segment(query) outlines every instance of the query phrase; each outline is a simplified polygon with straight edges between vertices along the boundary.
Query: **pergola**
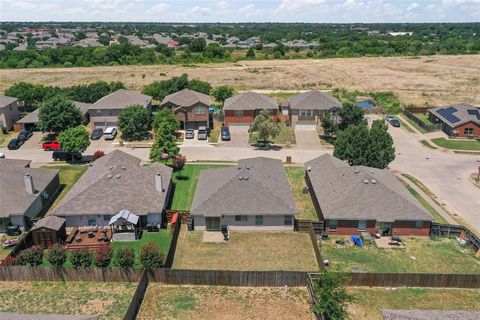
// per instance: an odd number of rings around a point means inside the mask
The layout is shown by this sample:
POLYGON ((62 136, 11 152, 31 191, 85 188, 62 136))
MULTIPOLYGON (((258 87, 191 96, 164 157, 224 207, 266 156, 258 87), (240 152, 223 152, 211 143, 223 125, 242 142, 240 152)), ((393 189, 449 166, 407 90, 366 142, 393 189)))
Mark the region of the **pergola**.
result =
POLYGON ((139 216, 134 214, 130 210, 124 209, 117 214, 113 216, 110 220, 109 225, 112 230, 113 237, 116 238, 115 235, 120 233, 125 234, 134 234, 134 240, 138 239, 139 233, 139 216))

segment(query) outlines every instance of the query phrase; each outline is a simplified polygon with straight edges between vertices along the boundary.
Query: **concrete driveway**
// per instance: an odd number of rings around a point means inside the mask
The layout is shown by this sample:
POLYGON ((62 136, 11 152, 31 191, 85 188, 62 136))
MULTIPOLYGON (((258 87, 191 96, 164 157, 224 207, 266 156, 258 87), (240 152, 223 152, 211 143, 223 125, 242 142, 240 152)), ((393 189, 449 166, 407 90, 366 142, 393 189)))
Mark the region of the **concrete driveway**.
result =
MULTIPOLYGON (((209 146, 208 139, 206 140, 198 140, 198 130, 194 130, 195 134, 193 139, 184 139, 183 145, 186 146, 194 147, 197 146, 202 147, 209 146)), ((185 134, 184 130, 183 133, 184 134, 185 134)))
POLYGON ((218 145, 222 147, 234 147, 239 148, 246 147, 250 147, 249 143, 248 142, 249 138, 249 134, 248 132, 249 126, 243 125, 230 125, 229 127, 231 139, 230 141, 221 141, 221 137, 219 138, 218 145))
POLYGON ((313 150, 321 148, 321 145, 320 140, 316 131, 314 130, 307 130, 295 129, 296 147, 298 148, 296 149, 313 150))

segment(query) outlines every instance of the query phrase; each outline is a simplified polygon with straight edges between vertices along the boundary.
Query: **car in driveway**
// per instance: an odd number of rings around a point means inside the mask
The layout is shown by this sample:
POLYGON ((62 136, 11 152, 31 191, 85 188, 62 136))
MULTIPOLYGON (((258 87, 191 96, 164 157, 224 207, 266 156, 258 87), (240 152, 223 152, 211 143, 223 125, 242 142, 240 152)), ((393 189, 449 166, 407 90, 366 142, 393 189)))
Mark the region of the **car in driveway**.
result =
POLYGON ((197 136, 198 140, 206 140, 208 139, 208 135, 207 130, 205 126, 200 126, 198 130, 198 132, 197 136))
POLYGON ((187 129, 185 132, 185 139, 193 139, 195 135, 195 133, 193 129, 187 129))
POLYGON ((117 134, 117 130, 116 127, 107 127, 104 132, 104 140, 114 140, 117 134))
POLYGON ((44 142, 42 145, 43 150, 48 151, 57 150, 61 150, 61 146, 58 140, 59 139, 53 139, 55 140, 44 142))
POLYGON ((52 153, 52 159, 55 161, 71 161, 75 160, 78 161, 82 159, 82 154, 79 152, 66 152, 61 150, 57 150, 52 153))
POLYGON ((97 128, 93 130, 90 137, 92 141, 93 140, 98 140, 102 137, 103 133, 103 129, 99 128, 97 128))
POLYGON ((392 115, 387 115, 385 118, 385 119, 388 123, 394 127, 400 127, 400 121, 397 119, 392 115))
POLYGON ((14 150, 19 149, 24 142, 24 140, 15 139, 11 139, 7 146, 9 150, 14 150))
POLYGON ((230 131, 228 127, 222 127, 221 130, 221 140, 224 141, 229 141, 231 140, 230 131))
POLYGON ((18 135, 17 139, 25 141, 29 139, 33 134, 31 131, 23 130, 18 134, 18 135))

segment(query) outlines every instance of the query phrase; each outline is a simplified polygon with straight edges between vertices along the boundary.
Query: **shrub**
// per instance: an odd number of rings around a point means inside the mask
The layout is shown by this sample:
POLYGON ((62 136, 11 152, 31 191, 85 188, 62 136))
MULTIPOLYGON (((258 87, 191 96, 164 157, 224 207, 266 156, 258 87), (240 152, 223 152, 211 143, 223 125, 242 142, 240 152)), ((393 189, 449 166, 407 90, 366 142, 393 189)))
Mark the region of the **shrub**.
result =
POLYGON ((61 266, 66 262, 67 256, 66 250, 63 246, 56 244, 49 250, 48 250, 46 255, 47 259, 51 265, 56 266, 61 266))
POLYGON ((315 278, 313 285, 313 292, 317 302, 313 307, 314 310, 317 315, 323 315, 325 319, 334 319, 339 320, 348 319, 347 306, 348 302, 351 302, 353 298, 347 291, 345 287, 348 281, 348 276, 342 273, 324 270, 315 278))
POLYGON ((159 268, 163 266, 164 262, 164 255, 161 251, 157 246, 150 242, 150 243, 146 244, 141 247, 140 257, 143 267, 148 269, 159 268))
POLYGON ((104 267, 102 268, 108 267, 112 259, 113 255, 113 250, 107 245, 103 245, 97 249, 95 259, 95 263, 97 267, 104 267))
POLYGON ((6 135, 7 133, 8 135, 8 131, 6 127, 5 126, 1 126, 1 129, 2 133, 6 135))
POLYGON ((92 263, 93 255, 94 254, 90 251, 86 250, 81 250, 77 251, 74 251, 70 254, 69 259, 73 266, 76 267, 90 267, 92 263))
POLYGON ((135 260, 135 252, 132 248, 126 247, 121 247, 116 250, 115 259, 116 264, 123 268, 129 268, 133 267, 135 260))
POLYGON ((106 154, 101 150, 97 150, 93 155, 92 160, 94 161, 104 156, 106 154))
POLYGON ((20 252, 20 253, 15 260, 15 264, 19 265, 30 266, 37 266, 42 264, 43 254, 43 248, 41 247, 33 247, 28 249, 27 249, 20 252))

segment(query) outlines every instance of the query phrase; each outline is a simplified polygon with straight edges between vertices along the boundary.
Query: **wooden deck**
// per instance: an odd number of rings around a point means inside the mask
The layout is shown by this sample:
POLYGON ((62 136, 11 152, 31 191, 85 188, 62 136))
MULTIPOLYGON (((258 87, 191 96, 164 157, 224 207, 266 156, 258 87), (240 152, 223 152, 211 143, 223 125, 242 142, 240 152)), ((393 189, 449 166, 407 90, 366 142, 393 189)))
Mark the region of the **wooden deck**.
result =
POLYGON ((67 238, 66 249, 69 250, 81 250, 83 249, 94 250, 102 246, 109 245, 112 237, 112 233, 110 228, 98 228, 83 228, 85 229, 74 228, 67 238))

